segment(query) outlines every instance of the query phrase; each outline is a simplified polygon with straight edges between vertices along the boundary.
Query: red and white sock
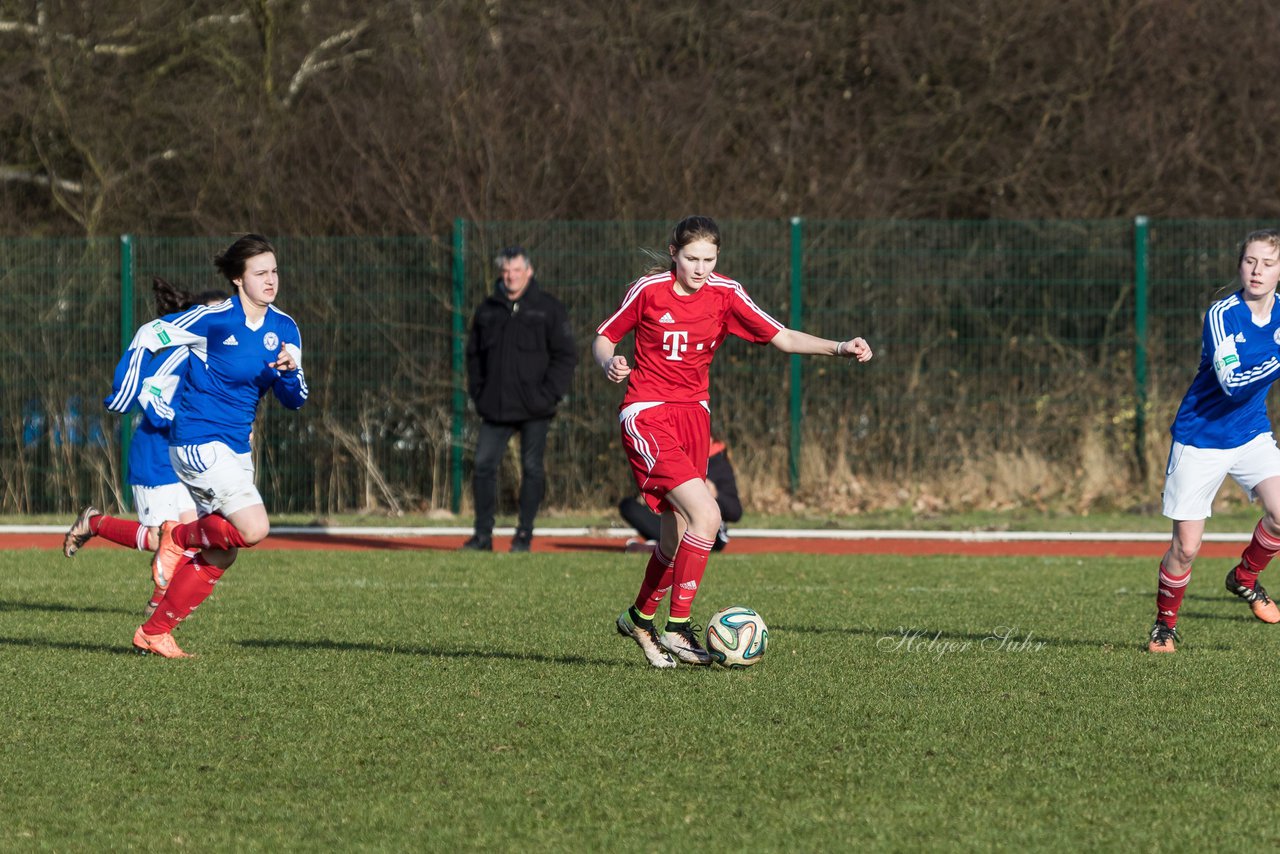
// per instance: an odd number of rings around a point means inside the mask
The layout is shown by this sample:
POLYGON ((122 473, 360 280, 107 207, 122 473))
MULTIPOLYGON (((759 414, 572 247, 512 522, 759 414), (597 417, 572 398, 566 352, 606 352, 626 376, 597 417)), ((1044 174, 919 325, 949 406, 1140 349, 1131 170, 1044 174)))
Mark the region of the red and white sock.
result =
POLYGON ((135 548, 141 551, 148 551, 148 529, 137 521, 104 515, 91 516, 88 523, 90 529, 94 534, 114 543, 130 548, 135 548))
POLYGON ((1170 628, 1176 627, 1178 613, 1191 575, 1190 568, 1183 576, 1174 576, 1168 573, 1161 562, 1158 578, 1157 607, 1158 619, 1170 628))
POLYGON ((220 514, 215 513, 203 517, 193 522, 178 525, 173 528, 171 534, 175 543, 181 547, 200 549, 205 548, 224 549, 249 547, 241 534, 230 521, 220 514))
POLYGON ((706 566, 714 541, 703 538, 686 531, 679 546, 673 566, 673 594, 670 606, 670 618, 675 621, 686 620, 690 617, 692 604, 705 571, 706 566))
POLYGON ((211 593, 214 587, 223 574, 223 570, 206 562, 202 556, 198 554, 189 560, 181 563, 162 601, 154 614, 143 626, 144 633, 154 635, 170 632, 179 623, 188 617, 211 593))
POLYGON ((1269 533, 1264 526, 1263 522, 1259 521, 1255 528, 1251 541, 1242 553, 1241 564, 1236 570, 1236 579, 1238 583, 1251 588, 1255 585, 1259 574, 1280 551, 1280 539, 1269 533))
POLYGON ((673 568, 673 560, 662 553, 660 544, 654 550, 646 566, 644 579, 634 605, 637 611, 643 616, 651 618, 655 615, 663 599, 672 586, 673 568))

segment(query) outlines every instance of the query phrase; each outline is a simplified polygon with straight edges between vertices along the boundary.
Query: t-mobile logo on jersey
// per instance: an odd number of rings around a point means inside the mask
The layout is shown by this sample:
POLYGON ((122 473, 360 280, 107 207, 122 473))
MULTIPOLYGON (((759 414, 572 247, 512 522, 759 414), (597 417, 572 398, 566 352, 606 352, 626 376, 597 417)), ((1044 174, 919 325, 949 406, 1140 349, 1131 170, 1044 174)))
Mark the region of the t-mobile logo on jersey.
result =
POLYGON ((663 331, 663 351, 667 353, 666 359, 676 361, 683 360, 681 354, 688 349, 688 331, 682 330, 663 331))

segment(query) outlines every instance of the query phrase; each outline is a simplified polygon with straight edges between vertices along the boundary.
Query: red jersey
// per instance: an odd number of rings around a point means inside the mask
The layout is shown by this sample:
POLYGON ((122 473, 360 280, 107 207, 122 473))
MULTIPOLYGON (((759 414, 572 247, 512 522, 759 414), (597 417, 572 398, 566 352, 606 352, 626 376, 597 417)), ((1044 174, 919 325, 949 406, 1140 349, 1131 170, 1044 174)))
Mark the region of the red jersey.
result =
POLYGON ((768 343, 785 327, 755 305, 739 283, 714 272, 700 289, 687 297, 675 293, 675 272, 666 272, 642 277, 630 287, 619 309, 596 330, 616 344, 630 331, 635 329, 635 353, 623 406, 636 402, 694 403, 709 400, 709 367, 717 348, 729 334, 757 344, 768 343))

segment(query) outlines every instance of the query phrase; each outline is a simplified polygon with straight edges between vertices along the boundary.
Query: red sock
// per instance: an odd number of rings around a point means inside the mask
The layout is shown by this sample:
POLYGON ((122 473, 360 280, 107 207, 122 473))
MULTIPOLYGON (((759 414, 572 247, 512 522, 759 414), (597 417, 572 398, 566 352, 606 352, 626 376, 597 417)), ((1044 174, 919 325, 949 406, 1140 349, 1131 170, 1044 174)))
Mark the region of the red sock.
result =
POLYGON ((634 606, 642 615, 653 616, 657 611, 661 602, 672 585, 673 561, 664 555, 659 544, 654 550, 647 564, 644 578, 634 606))
POLYGON ((1161 562, 1158 578, 1157 609, 1158 619, 1172 629, 1176 627, 1177 617, 1191 574, 1190 568, 1183 576, 1176 577, 1169 574, 1161 562))
POLYGON ((91 531, 109 541, 130 548, 135 548, 141 551, 148 551, 147 544, 148 532, 146 527, 135 521, 104 515, 90 516, 89 525, 91 531))
POLYGON ((185 619, 208 597, 225 571, 208 563, 198 554, 180 564, 170 585, 156 612, 143 626, 144 633, 153 635, 169 632, 179 623, 185 619))
POLYGON ((232 523, 220 514, 210 514, 190 523, 175 526, 172 531, 174 543, 185 548, 208 548, 223 549, 248 547, 248 544, 232 523))
POLYGON ((673 581, 674 591, 670 606, 670 618, 674 620, 684 620, 689 618, 693 600, 703 576, 714 541, 705 539, 686 531, 681 541, 673 566, 673 581))
POLYGON ((1260 520, 1248 545, 1243 551, 1240 565, 1236 570, 1236 578, 1237 582, 1251 588, 1255 585, 1258 575, 1276 554, 1280 552, 1280 540, 1269 533, 1260 520))
POLYGON ((165 596, 165 591, 159 587, 155 586, 148 602, 148 608, 152 609, 153 614, 159 607, 165 596))

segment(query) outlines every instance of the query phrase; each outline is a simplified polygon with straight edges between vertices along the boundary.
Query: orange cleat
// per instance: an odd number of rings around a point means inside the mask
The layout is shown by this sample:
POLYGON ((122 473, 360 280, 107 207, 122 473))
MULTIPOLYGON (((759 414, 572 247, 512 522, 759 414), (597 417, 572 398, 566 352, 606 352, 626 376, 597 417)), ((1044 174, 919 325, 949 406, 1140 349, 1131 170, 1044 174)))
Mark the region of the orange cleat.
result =
POLYGON ((1152 627, 1148 649, 1149 653, 1172 653, 1177 652, 1175 642, 1179 639, 1176 629, 1168 626, 1157 620, 1152 627))
POLYGON ((1247 587, 1237 582, 1236 577, 1237 566, 1228 573, 1225 580, 1226 589, 1235 595, 1248 602, 1254 616, 1261 621, 1271 624, 1280 623, 1280 609, 1269 597, 1265 589, 1256 580, 1253 587, 1247 587))
POLYGON ((166 658, 189 658, 194 656, 183 651, 177 644, 171 633, 166 632, 158 635, 150 635, 145 633, 141 625, 135 632, 132 643, 136 650, 142 654, 154 654, 166 658))
POLYGON ((89 525, 89 520, 92 516, 101 515, 101 511, 91 505, 83 509, 64 537, 63 551, 65 556, 71 558, 87 541, 95 536, 89 525))
POLYGON ((172 537, 172 531, 179 523, 167 520, 160 525, 158 537, 158 546, 152 561, 152 577, 156 588, 161 591, 166 591, 175 572, 184 556, 184 549, 176 544, 172 537))

